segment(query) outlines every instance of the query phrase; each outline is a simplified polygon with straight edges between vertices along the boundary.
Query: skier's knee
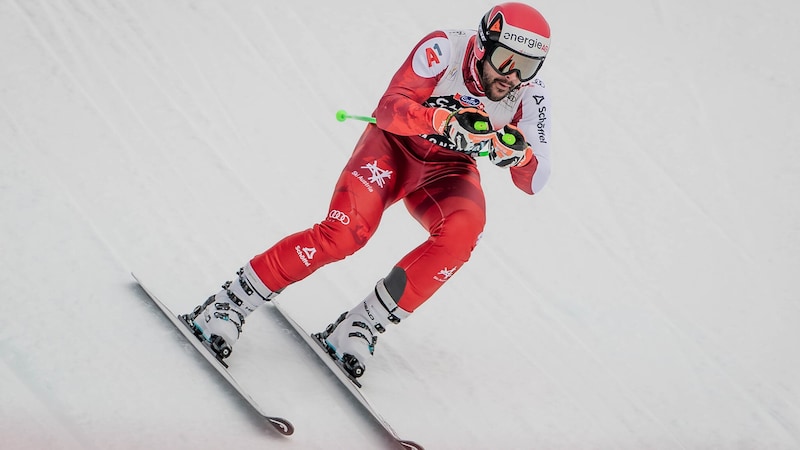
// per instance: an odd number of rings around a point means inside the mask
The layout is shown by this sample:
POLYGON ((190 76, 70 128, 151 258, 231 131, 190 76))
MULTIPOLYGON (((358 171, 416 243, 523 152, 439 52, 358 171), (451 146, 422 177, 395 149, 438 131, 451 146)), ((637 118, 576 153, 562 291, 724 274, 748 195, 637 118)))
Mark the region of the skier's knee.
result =
POLYGON ((466 261, 474 248, 483 230, 485 223, 485 215, 482 211, 462 210, 447 216, 437 231, 431 235, 437 235, 437 240, 443 243, 453 252, 460 254, 466 261))
POLYGON ((322 250, 335 259, 340 260, 355 253, 357 251, 364 247, 373 233, 372 227, 357 215, 349 215, 336 211, 331 211, 325 221, 321 222, 318 226, 318 233, 322 250))

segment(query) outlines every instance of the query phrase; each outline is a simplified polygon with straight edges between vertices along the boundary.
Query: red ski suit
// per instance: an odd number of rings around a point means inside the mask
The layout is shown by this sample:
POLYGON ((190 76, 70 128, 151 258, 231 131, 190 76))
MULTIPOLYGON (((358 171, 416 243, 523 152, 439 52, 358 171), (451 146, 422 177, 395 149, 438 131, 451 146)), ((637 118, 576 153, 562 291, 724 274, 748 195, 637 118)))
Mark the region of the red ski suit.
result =
POLYGON ((432 115, 437 106, 455 110, 465 107, 480 107, 489 114, 494 130, 513 123, 522 131, 534 151, 534 158, 524 166, 498 170, 510 170, 512 180, 518 188, 531 195, 541 189, 549 176, 549 102, 542 81, 538 78, 526 83, 499 102, 493 102, 483 95, 472 50, 475 38, 474 30, 434 31, 421 40, 394 76, 374 112, 376 123, 367 126, 336 184, 326 219, 310 228, 288 236, 249 262, 265 285, 275 292, 306 277, 326 264, 343 259, 361 249, 374 233, 385 210, 402 198, 410 214, 430 233, 429 238, 397 262, 393 269, 405 271, 405 282, 394 298, 399 307, 410 313, 425 301, 468 260, 485 225, 485 202, 476 162, 471 156, 447 148, 449 141, 435 132, 432 115))

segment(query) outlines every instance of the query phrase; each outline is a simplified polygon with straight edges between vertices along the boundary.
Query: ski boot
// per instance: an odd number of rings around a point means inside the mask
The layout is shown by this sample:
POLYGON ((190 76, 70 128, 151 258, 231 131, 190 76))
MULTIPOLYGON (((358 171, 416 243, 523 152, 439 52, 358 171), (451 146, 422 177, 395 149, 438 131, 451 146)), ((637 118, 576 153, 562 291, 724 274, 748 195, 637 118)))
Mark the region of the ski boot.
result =
POLYGON ((233 346, 240 336, 246 317, 261 305, 275 297, 277 293, 273 292, 262 283, 249 264, 237 271, 238 278, 224 283, 221 291, 210 297, 202 304, 196 307, 191 313, 183 315, 184 320, 193 327, 195 335, 208 342, 210 348, 220 360, 230 356, 233 346))
POLYGON ((387 289, 382 278, 377 284, 375 288, 364 300, 349 311, 341 314, 335 322, 327 326, 323 332, 317 334, 318 339, 322 340, 330 354, 341 362, 344 369, 354 379, 362 376, 366 368, 366 362, 373 355, 378 339, 378 334, 384 333, 389 323, 397 324, 403 319, 408 317, 409 313, 399 308, 387 289))

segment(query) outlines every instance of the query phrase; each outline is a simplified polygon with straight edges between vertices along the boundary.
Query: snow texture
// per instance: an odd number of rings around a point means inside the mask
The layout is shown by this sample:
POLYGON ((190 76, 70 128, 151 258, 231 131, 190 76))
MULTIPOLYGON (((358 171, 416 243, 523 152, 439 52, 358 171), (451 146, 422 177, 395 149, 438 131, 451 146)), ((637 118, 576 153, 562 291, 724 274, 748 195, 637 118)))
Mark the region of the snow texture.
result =
MULTIPOLYGON (((391 442, 268 307, 254 313, 230 360, 231 369, 266 408, 295 422, 296 435, 284 438, 259 421, 176 333, 133 282, 130 272, 140 274, 175 310, 188 311, 212 293, 243 264, 285 235, 324 219, 333 186, 364 125, 333 120, 337 109, 369 115, 392 75, 419 38, 436 28, 474 28, 490 4, 473 0, 380 2, 228 0, 0 0, 0 287, 0 446, 5 449, 255 449, 390 448, 391 442)), ((489 209, 487 229, 469 264, 401 326, 384 335, 364 379, 365 389, 400 435, 434 449, 800 449, 800 263, 800 134, 797 1, 541 1, 535 4, 552 23, 552 51, 542 72, 553 98, 554 177, 544 191, 532 198, 515 189, 505 171, 480 160, 489 209)), ((373 240, 358 254, 325 268, 283 292, 281 302, 306 329, 319 330, 362 298, 398 259, 426 237, 400 204, 391 208, 373 240)))

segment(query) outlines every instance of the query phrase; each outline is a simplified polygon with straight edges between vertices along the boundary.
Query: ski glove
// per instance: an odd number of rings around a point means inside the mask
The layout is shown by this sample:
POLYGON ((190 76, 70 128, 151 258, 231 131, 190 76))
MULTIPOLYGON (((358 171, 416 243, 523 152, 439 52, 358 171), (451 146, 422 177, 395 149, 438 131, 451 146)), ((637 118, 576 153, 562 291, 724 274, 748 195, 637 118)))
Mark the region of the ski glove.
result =
POLYGON ((515 125, 506 125, 502 129, 492 134, 490 145, 487 146, 489 159, 496 165, 500 167, 507 167, 522 166, 533 160, 533 151, 520 130, 515 125))
POLYGON ((444 108, 438 108, 434 113, 434 126, 438 133, 447 137, 455 146, 455 150, 467 153, 477 152, 484 143, 492 138, 494 134, 488 114, 476 108, 469 107, 452 112, 444 108))

